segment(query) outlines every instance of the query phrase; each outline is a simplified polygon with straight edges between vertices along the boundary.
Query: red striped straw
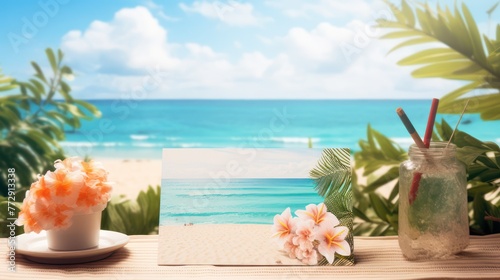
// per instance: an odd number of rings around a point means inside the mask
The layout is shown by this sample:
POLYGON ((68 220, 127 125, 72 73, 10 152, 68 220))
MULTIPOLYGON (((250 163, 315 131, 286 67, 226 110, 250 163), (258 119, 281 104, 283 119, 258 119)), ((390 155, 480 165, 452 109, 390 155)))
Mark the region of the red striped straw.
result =
MULTIPOLYGON (((433 98, 427 124, 423 142, 425 147, 425 148, 429 148, 432 136, 433 129, 435 121, 437 111, 439 103, 439 99, 433 98)), ((423 174, 419 172, 415 172, 413 178, 409 194, 409 201, 410 205, 415 201, 418 191, 419 185, 422 175, 423 174)))

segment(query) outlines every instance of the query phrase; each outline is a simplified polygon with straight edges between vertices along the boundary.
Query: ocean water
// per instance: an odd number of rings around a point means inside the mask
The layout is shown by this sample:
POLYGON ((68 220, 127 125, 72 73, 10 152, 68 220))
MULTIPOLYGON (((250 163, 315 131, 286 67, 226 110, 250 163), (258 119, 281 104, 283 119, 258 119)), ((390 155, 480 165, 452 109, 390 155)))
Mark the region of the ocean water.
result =
POLYGON ((283 212, 287 207, 291 207, 292 215, 296 210, 303 209, 310 203, 318 204, 324 200, 314 190, 315 185, 313 179, 281 178, 275 178, 269 179, 265 178, 237 179, 233 178, 223 184, 216 182, 211 179, 166 179, 162 180, 160 220, 160 225, 187 224, 191 223, 196 224, 225 224, 229 223, 238 224, 272 224, 274 216, 283 212))
MULTIPOLYGON (((431 100, 425 100, 141 100, 97 100, 91 101, 104 113, 101 119, 83 122, 81 129, 75 132, 68 131, 66 141, 62 142, 68 154, 81 156, 127 158, 152 158, 161 159, 161 148, 190 147, 248 147, 289 148, 306 147, 310 137, 314 147, 348 147, 355 151, 359 149, 358 141, 366 138, 367 124, 388 136, 397 143, 406 148, 413 142, 395 112, 397 107, 402 106, 422 137, 424 135, 431 100)), ((480 139, 500 143, 500 121, 483 122, 477 115, 466 115, 459 128, 480 139)), ((437 121, 444 117, 453 127, 458 120, 458 115, 438 115, 437 121)))

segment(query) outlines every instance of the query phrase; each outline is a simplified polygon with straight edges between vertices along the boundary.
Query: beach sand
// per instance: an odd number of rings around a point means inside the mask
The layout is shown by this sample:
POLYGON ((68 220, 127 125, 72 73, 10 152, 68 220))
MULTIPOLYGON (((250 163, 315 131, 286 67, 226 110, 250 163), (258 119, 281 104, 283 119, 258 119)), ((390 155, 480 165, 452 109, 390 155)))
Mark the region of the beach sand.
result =
POLYGON ((272 238, 271 225, 237 224, 218 224, 214 225, 204 224, 196 224, 187 226, 180 225, 160 226, 159 233, 159 247, 158 264, 163 265, 183 265, 192 264, 215 265, 303 265, 299 260, 290 258, 282 252, 278 250, 278 246, 272 238))
POLYGON ((151 159, 119 159, 99 158, 95 158, 94 161, 102 162, 104 167, 109 173, 108 178, 110 181, 115 183, 112 193, 113 196, 124 195, 128 198, 135 200, 141 190, 146 190, 149 185, 156 187, 157 185, 161 185, 161 160, 151 159))

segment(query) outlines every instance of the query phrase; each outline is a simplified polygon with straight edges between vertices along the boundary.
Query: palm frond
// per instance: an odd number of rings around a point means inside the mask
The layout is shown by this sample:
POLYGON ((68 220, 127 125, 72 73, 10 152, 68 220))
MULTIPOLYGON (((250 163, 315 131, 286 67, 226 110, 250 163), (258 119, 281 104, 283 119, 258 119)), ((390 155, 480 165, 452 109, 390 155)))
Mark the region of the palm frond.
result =
MULTIPOLYGON (((333 213, 339 220, 341 226, 346 226, 349 230, 346 240, 349 244, 351 248, 351 256, 343 256, 336 254, 335 259, 332 265, 341 266, 350 265, 354 265, 354 238, 353 240, 354 215, 352 210, 352 206, 353 196, 350 185, 345 191, 334 192, 325 198, 324 202, 329 212, 333 213)), ((324 264, 322 265, 326 265, 326 260, 323 260, 324 264)), ((319 263, 321 265, 323 264, 319 263)))
MULTIPOLYGON (((316 189, 320 195, 324 197, 324 202, 329 212, 333 213, 339 219, 340 225, 345 226, 349 229, 349 233, 346 238, 353 252, 353 222, 354 216, 352 210, 352 204, 353 196, 351 186, 351 175, 350 150, 346 148, 331 148, 324 149, 321 157, 318 161, 317 165, 310 173, 311 178, 315 179, 316 183, 316 189)), ((354 253, 349 256, 343 256, 336 254, 335 259, 332 265, 354 265, 354 253)), ((317 264, 322 265, 328 265, 327 261, 324 259, 317 264)))
POLYGON ((310 171, 310 177, 316 180, 316 189, 319 195, 326 197, 335 192, 347 191, 350 186, 351 180, 350 151, 346 148, 331 148, 323 150, 322 156, 319 160, 316 167, 310 171))
POLYGON ((482 36, 472 15, 465 4, 452 10, 439 7, 435 10, 431 9, 428 5, 420 5, 413 9, 403 0, 401 9, 388 3, 395 16, 394 20, 382 19, 378 20, 379 27, 391 29, 381 39, 406 39, 394 47, 390 52, 401 48, 428 43, 441 43, 439 47, 434 45, 400 60, 397 64, 405 66, 419 66, 411 73, 414 78, 439 78, 468 81, 467 85, 449 93, 441 99, 439 113, 460 114, 463 107, 456 104, 463 104, 467 99, 471 99, 471 104, 488 104, 487 108, 473 105, 467 113, 480 113, 482 119, 489 120, 500 119, 500 104, 500 25, 497 26, 497 39, 482 36), (476 89, 483 89, 480 94, 469 98, 462 96, 476 89), (484 95, 489 95, 486 101, 484 95))

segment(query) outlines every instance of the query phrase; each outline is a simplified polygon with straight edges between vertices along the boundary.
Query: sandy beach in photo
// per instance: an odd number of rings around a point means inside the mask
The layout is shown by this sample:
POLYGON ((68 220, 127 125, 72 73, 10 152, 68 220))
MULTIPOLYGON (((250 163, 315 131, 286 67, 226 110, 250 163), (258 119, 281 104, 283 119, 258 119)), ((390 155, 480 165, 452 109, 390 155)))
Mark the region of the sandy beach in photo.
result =
POLYGON ((102 162, 104 166, 109 173, 109 180, 115 183, 112 193, 113 196, 124 195, 134 201, 141 190, 146 190, 149 184, 154 187, 161 184, 161 160, 151 159, 124 159, 102 158, 95 158, 94 161, 102 162))
POLYGON ((282 252, 279 251, 274 239, 272 239, 271 225, 239 224, 196 224, 187 226, 180 225, 166 226, 160 226, 159 233, 159 247, 158 264, 163 265, 180 265, 195 264, 218 265, 303 265, 299 260, 290 258, 282 252))

